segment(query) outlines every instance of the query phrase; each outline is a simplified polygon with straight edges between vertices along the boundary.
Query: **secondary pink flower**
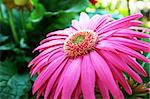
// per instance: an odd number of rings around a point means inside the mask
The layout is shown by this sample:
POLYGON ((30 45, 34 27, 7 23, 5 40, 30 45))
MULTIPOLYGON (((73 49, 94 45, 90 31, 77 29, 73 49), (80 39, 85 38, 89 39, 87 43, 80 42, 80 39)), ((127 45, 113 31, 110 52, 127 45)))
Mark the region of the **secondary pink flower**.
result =
MULTIPOLYGON (((64 30, 59 30, 48 34, 46 39, 42 40, 40 44, 34 51, 38 51, 41 53, 30 62, 29 67, 31 67, 31 74, 34 75, 38 72, 38 76, 34 83, 33 88, 33 93, 37 92, 37 99, 40 95, 44 95, 44 99, 79 99, 80 96, 83 95, 84 99, 95 99, 95 95, 94 91, 95 87, 99 88, 100 93, 104 99, 110 99, 109 91, 115 99, 123 99, 124 97, 119 87, 119 83, 128 94, 132 94, 131 88, 129 86, 123 74, 123 72, 127 74, 131 77, 136 81, 140 83, 143 82, 138 74, 145 76, 147 75, 143 68, 138 64, 135 59, 138 59, 148 63, 150 63, 150 61, 138 52, 150 52, 150 45, 143 41, 138 40, 138 38, 149 38, 150 35, 139 32, 134 30, 134 29, 138 30, 138 27, 142 22, 135 20, 143 16, 140 14, 136 14, 117 20, 112 20, 111 15, 95 15, 91 18, 85 13, 81 13, 79 21, 75 20, 72 21, 72 26, 64 30)), ((149 29, 139 28, 141 30, 149 31, 149 29)))

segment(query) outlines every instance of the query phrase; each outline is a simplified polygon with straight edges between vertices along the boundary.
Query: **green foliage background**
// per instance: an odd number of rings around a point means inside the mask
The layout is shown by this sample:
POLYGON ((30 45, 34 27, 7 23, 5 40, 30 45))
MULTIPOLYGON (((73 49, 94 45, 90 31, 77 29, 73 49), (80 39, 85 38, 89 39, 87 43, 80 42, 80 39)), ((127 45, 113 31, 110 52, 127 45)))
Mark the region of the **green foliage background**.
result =
MULTIPOLYGON (((31 90, 33 82, 34 81, 36 77, 30 77, 29 70, 27 66, 30 60, 38 54, 38 53, 33 54, 32 51, 36 46, 38 46, 39 41, 43 39, 47 33, 55 30, 62 29, 63 29, 71 25, 71 20, 74 19, 78 19, 79 13, 83 11, 89 13, 91 16, 96 13, 101 14, 111 13, 114 18, 118 19, 129 14, 128 11, 130 11, 126 8, 122 9, 118 4, 115 8, 112 8, 113 5, 110 1, 110 3, 106 5, 102 4, 105 2, 100 2, 96 5, 92 5, 88 0, 32 0, 32 3, 33 9, 30 11, 25 8, 19 10, 18 8, 8 9, 6 5, 4 4, 2 0, 0 0, 0 99, 35 99, 35 96, 33 95, 31 90), (16 39, 13 34, 15 30, 15 34, 16 33, 18 41, 16 39)), ((144 68, 147 71, 148 75, 150 70, 148 64, 140 62, 140 63, 144 68)), ((149 75, 146 79, 142 77, 145 83, 149 83, 149 75)), ((149 16, 145 16, 143 20, 150 21, 149 16)), ((150 60, 150 54, 146 53, 143 54, 148 57, 150 60)), ((148 12, 144 10, 140 11, 144 14, 148 12)), ((144 27, 149 27, 149 23, 147 26, 145 23, 144 27)), ((132 96, 128 96, 128 95, 125 97, 134 97, 132 96)), ((118 2, 118 0, 115 1, 118 2)), ((9 0, 12 1, 14 0, 9 0)))

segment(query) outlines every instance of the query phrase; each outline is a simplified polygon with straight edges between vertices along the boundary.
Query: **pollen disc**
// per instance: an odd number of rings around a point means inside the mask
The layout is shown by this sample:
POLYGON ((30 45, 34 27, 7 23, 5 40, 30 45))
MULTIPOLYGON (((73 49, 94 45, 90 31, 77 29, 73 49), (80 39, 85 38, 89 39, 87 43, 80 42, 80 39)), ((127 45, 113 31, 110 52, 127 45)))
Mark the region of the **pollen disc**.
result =
POLYGON ((90 51, 96 48, 95 47, 97 41, 97 37, 98 37, 96 33, 94 31, 90 30, 80 30, 82 31, 78 31, 72 34, 65 40, 64 45, 64 50, 67 56, 71 57, 75 57, 86 54, 90 51))

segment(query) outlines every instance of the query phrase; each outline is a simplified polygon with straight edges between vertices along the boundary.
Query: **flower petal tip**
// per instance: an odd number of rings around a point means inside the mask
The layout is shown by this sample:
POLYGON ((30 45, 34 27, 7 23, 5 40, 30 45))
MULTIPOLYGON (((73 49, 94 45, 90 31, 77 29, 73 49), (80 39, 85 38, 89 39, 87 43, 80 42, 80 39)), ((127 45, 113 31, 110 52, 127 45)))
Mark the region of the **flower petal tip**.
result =
POLYGON ((130 90, 129 90, 126 92, 130 95, 132 95, 132 91, 130 87, 130 90))
POLYGON ((143 14, 139 13, 133 14, 135 16, 138 18, 144 17, 143 16, 143 14))
POLYGON ((83 15, 87 15, 87 13, 83 12, 82 13, 81 11, 80 16, 83 15))

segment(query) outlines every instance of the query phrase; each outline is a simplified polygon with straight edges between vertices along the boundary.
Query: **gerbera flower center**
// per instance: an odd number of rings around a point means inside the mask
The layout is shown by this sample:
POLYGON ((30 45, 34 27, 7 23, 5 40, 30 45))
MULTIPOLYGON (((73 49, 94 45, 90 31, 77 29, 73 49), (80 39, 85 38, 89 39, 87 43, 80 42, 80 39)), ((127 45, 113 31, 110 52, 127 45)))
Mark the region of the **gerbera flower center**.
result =
POLYGON ((77 36, 74 40, 73 42, 76 44, 78 44, 82 42, 85 38, 85 36, 83 35, 79 35, 81 36, 77 36))
POLYGON ((86 54, 90 51, 94 49, 97 41, 97 34, 91 30, 80 30, 82 31, 78 31, 69 36, 66 40, 64 44, 64 50, 67 56, 72 57, 76 57, 81 55, 86 54))

